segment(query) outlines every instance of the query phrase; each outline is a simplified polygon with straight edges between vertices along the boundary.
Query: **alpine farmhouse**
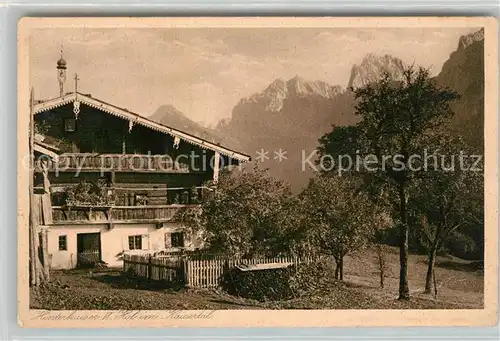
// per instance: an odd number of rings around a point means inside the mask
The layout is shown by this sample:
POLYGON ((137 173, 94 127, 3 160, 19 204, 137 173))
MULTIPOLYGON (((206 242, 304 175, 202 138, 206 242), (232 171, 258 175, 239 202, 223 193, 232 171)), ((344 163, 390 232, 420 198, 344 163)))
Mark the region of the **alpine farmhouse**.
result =
POLYGON ((74 92, 64 92, 64 83, 66 79, 66 62, 62 57, 57 63, 58 80, 60 88, 59 97, 48 100, 32 100, 34 164, 34 198, 31 209, 36 218, 37 229, 41 232, 40 245, 46 249, 50 269, 68 269, 103 261, 109 266, 121 266, 123 252, 140 252, 144 250, 193 250, 203 246, 198 237, 186 235, 184 226, 175 218, 177 212, 188 205, 198 205, 204 194, 215 189, 221 167, 238 165, 251 160, 249 156, 165 125, 78 91, 76 74, 74 92), (76 191, 94 193, 86 203, 76 191))

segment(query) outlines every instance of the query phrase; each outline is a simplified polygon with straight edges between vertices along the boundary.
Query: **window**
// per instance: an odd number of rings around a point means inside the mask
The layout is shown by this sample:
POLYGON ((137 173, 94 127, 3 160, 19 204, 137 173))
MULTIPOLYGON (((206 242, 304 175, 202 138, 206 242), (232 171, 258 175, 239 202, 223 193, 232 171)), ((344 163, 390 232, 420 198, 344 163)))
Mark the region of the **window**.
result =
POLYGON ((58 237, 59 251, 67 251, 67 237, 66 235, 62 235, 58 237))
POLYGON ((129 241, 129 250, 141 250, 142 248, 142 236, 140 235, 136 235, 134 236, 130 236, 128 237, 129 241))
POLYGON ((177 232, 175 233, 171 233, 171 247, 184 247, 184 242, 183 233, 181 232, 177 232))
POLYGON ((76 120, 73 118, 66 118, 68 119, 64 119, 64 131, 67 132, 74 132, 76 129, 76 120))

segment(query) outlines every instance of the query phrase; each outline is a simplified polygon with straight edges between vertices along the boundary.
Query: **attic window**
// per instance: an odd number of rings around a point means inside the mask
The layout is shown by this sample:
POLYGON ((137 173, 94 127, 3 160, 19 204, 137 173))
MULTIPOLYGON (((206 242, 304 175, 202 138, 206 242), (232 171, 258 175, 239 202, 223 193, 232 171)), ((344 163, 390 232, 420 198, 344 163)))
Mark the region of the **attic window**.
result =
POLYGON ((64 119, 64 131, 67 132, 74 132, 76 129, 76 120, 73 118, 66 118, 68 119, 64 119))

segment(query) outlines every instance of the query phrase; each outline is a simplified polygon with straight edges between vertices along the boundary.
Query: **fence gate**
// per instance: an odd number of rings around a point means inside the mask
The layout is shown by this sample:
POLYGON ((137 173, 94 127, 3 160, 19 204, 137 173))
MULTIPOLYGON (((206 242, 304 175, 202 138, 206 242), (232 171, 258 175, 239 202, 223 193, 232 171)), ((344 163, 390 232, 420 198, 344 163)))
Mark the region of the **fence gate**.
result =
POLYGON ((77 234, 77 267, 90 267, 96 264, 101 261, 101 246, 100 233, 85 233, 81 234, 77 234))

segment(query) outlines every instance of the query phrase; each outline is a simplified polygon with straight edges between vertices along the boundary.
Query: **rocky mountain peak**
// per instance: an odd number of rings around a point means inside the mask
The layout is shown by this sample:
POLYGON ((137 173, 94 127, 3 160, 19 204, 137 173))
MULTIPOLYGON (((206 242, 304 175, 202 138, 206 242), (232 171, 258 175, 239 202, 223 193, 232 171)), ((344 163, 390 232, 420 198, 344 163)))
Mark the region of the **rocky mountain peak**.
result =
POLYGON ((166 104, 159 107, 149 118, 154 121, 168 126, 207 140, 211 142, 218 143, 220 142, 220 138, 214 134, 212 130, 203 126, 187 117, 185 114, 172 105, 166 104))
POLYGON ((326 98, 330 98, 340 93, 342 90, 340 86, 333 86, 323 81, 308 81, 298 76, 297 76, 287 81, 288 92, 296 96, 302 96, 315 95, 326 98))
POLYGON ((162 116, 160 115, 167 116, 179 116, 184 117, 184 114, 179 110, 177 108, 170 104, 163 104, 165 105, 161 105, 157 110, 156 109, 155 116, 162 116))
POLYGON ((381 56, 370 53, 365 56, 359 65, 353 65, 350 78, 348 84, 348 88, 352 87, 355 88, 360 87, 378 81, 384 73, 388 73, 395 79, 399 79, 402 77, 404 66, 403 62, 398 58, 388 55, 381 56))
POLYGON ((462 50, 473 44, 475 42, 484 40, 484 28, 481 28, 481 29, 477 31, 460 37, 457 50, 462 50))
POLYGON ((286 81, 281 78, 279 78, 275 80, 263 91, 266 93, 272 93, 284 91, 286 90, 286 81))
POLYGON ((322 81, 310 81, 298 76, 296 76, 286 81, 281 78, 274 80, 263 92, 255 94, 247 98, 241 99, 240 104, 257 103, 264 104, 268 111, 276 112, 282 109, 284 100, 288 98, 302 98, 310 96, 318 96, 324 98, 330 98, 342 92, 342 88, 339 86, 334 86, 322 81))

